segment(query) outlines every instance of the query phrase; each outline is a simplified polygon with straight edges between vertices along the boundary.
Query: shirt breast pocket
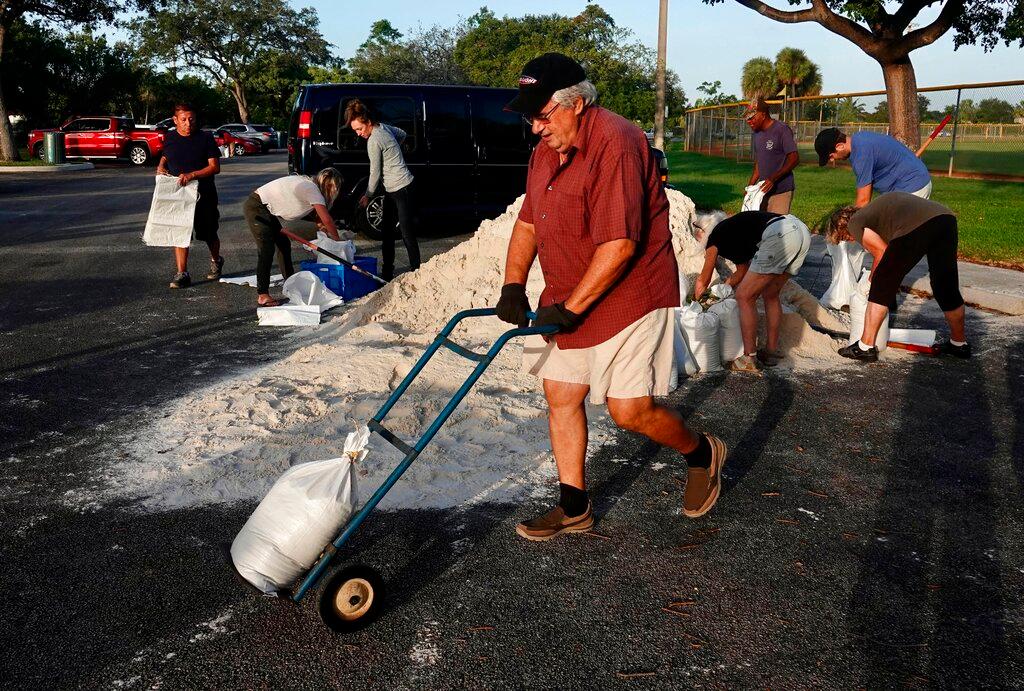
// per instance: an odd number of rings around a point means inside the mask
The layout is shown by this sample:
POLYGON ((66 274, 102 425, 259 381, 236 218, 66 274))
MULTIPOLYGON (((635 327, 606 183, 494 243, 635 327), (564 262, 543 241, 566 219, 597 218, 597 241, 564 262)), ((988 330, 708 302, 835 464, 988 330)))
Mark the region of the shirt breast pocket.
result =
POLYGON ((582 193, 556 190, 555 205, 555 212, 559 234, 565 237, 576 239, 583 238, 586 234, 586 227, 587 223, 585 199, 582 193))

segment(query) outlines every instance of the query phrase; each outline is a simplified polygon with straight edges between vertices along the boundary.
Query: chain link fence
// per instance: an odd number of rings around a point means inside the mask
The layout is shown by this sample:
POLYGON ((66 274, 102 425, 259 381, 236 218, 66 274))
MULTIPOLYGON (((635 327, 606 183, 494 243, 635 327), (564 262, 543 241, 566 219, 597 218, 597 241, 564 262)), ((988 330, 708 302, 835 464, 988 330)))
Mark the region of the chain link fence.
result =
MULTIPOLYGON (((920 129, 922 144, 946 115, 952 115, 951 120, 921 157, 934 173, 1018 180, 1024 181, 1024 80, 1017 81, 919 88, 920 129)), ((885 90, 769 101, 772 117, 786 122, 793 129, 803 162, 814 162, 813 140, 820 128, 835 126, 848 134, 859 131, 889 132, 885 90)), ((686 111, 684 141, 685 150, 748 162, 752 156, 752 132, 741 116, 748 105, 744 102, 696 108, 686 111)))

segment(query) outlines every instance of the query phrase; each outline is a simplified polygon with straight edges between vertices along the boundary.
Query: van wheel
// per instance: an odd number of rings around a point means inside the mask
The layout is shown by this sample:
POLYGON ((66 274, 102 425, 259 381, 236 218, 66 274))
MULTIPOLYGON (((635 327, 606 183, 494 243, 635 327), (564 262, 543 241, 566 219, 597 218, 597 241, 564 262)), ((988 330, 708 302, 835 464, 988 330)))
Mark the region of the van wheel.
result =
POLYGON ((132 144, 128 153, 129 160, 133 166, 142 166, 149 162, 150 154, 147 148, 140 144, 132 144))
POLYGON ((386 223, 395 224, 396 220, 384 195, 378 195, 370 200, 369 204, 364 208, 356 206, 354 217, 354 225, 359 232, 370 240, 378 241, 382 239, 383 235, 382 231, 386 223))

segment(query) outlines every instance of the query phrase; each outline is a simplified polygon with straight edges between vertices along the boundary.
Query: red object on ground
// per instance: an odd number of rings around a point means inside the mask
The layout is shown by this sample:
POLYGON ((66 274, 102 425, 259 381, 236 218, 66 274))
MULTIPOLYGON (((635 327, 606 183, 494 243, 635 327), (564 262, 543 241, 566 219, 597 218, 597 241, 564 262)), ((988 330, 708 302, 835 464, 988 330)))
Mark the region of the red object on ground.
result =
POLYGON ((930 355, 935 355, 939 354, 939 348, 936 346, 925 346, 914 344, 903 343, 894 341, 888 341, 888 347, 889 347, 930 355))
POLYGON ((164 144, 164 132, 160 130, 148 130, 136 129, 133 119, 110 116, 74 116, 58 128, 36 129, 29 132, 28 147, 33 156, 41 157, 45 132, 60 131, 65 134, 65 155, 69 158, 90 158, 129 159, 133 164, 141 165, 161 155, 164 144))

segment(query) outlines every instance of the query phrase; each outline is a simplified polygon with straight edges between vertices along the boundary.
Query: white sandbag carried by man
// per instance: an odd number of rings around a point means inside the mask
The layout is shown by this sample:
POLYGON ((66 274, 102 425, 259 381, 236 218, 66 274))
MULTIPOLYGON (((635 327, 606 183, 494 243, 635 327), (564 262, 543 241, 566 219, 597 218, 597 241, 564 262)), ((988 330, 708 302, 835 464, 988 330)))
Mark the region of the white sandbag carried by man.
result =
POLYGON ((178 178, 162 175, 157 175, 149 214, 143 236, 144 243, 150 246, 187 248, 191 244, 196 206, 198 201, 198 183, 195 179, 181 186, 178 178))
POLYGON ((239 532, 230 548, 231 561, 239 574, 248 582, 266 594, 273 595, 290 587, 316 560, 325 546, 334 540, 356 508, 356 476, 354 464, 364 459, 368 452, 369 429, 365 425, 346 437, 342 457, 296 465, 285 472, 276 482, 239 532))

